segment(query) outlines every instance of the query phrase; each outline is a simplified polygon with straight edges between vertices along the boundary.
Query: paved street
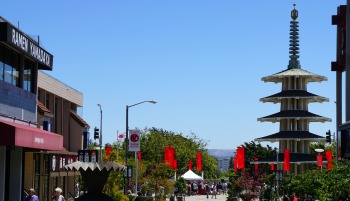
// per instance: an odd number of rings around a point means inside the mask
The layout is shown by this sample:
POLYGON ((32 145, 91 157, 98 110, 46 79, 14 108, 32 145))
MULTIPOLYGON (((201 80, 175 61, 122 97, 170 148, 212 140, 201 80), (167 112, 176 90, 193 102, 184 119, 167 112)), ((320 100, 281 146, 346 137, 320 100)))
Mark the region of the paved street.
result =
POLYGON ((226 201, 226 199, 227 195, 219 195, 215 196, 218 198, 217 199, 213 198, 212 200, 211 195, 210 195, 208 200, 205 195, 195 195, 193 196, 186 196, 184 201, 211 201, 209 200, 215 201, 213 200, 218 201, 226 201))

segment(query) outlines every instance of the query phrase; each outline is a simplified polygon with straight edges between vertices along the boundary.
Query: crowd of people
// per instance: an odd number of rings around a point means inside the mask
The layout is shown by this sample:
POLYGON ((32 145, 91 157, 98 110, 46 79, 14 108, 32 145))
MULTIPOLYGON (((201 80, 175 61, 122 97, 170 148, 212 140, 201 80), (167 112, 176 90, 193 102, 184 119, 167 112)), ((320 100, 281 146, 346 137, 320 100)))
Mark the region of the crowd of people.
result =
POLYGON ((203 183, 202 181, 194 182, 187 181, 187 194, 188 196, 199 195, 206 195, 208 199, 210 194, 211 196, 211 198, 215 198, 216 200, 216 195, 220 195, 221 194, 226 195, 227 193, 227 183, 225 182, 217 182, 219 183, 213 182, 214 183, 205 182, 203 183))
MULTIPOLYGON (((56 187, 55 192, 51 200, 54 201, 65 201, 65 199, 63 195, 61 195, 62 191, 62 189, 61 188, 57 188, 56 187)), ((35 195, 35 191, 34 188, 30 188, 28 191, 28 196, 26 196, 25 201, 39 201, 39 199, 37 195, 35 195)))

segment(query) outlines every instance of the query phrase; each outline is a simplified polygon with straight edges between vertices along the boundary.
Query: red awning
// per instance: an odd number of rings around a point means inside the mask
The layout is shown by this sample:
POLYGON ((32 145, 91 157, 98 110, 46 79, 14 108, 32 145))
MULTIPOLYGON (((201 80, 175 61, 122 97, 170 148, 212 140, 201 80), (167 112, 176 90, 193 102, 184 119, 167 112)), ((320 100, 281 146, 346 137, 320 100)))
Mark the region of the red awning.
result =
POLYGON ((0 121, 0 138, 1 136, 0 146, 16 146, 32 148, 46 150, 63 150, 63 136, 53 133, 37 128, 29 126, 11 122, 5 121, 0 121))

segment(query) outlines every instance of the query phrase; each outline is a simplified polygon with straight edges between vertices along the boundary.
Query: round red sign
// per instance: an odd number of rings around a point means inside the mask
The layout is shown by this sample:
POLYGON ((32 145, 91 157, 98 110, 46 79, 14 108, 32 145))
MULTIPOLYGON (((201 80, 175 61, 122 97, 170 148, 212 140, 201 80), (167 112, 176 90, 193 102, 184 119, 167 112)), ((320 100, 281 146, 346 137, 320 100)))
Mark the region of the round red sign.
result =
POLYGON ((131 142, 138 142, 139 141, 139 137, 138 134, 132 133, 134 134, 131 134, 130 138, 131 142))

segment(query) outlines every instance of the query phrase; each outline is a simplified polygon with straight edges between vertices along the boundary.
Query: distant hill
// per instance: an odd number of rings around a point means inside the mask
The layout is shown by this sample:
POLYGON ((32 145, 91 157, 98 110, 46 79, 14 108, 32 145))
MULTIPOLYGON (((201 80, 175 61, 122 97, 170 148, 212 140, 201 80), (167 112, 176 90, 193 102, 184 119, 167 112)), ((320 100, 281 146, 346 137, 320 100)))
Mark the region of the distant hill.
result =
POLYGON ((233 152, 236 150, 232 149, 208 149, 209 156, 210 155, 211 155, 217 158, 229 158, 233 156, 233 152))

